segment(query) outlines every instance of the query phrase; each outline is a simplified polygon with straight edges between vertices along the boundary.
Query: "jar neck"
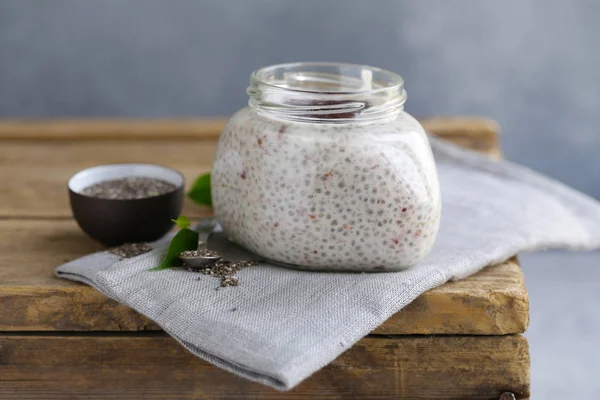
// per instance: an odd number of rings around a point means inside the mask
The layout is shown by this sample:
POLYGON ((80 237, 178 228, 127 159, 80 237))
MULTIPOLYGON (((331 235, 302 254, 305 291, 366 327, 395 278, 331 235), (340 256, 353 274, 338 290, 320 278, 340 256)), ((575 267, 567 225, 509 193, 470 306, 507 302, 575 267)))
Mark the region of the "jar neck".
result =
POLYGON ((247 91, 249 98, 249 106, 258 112, 274 118, 301 122, 324 123, 339 123, 371 121, 396 117, 402 110, 407 97, 403 80, 399 75, 382 69, 360 65, 333 63, 292 63, 265 67, 254 72, 251 77, 251 84, 247 91))

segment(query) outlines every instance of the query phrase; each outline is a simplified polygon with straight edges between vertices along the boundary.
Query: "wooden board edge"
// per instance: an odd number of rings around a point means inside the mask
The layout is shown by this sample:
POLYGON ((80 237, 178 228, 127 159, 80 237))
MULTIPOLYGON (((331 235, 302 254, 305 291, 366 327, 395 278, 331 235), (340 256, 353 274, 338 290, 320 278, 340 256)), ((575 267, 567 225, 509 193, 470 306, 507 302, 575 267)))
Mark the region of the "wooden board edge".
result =
POLYGON ((281 399, 319 398, 326 399, 351 398, 440 399, 496 399, 505 391, 513 392, 518 400, 530 397, 530 361, 527 339, 520 335, 482 337, 468 336, 402 336, 390 338, 364 338, 328 365, 288 392, 280 392, 246 380, 215 367, 189 353, 171 338, 162 336, 62 336, 0 335, 0 398, 9 393, 31 396, 36 393, 72 395, 77 394, 104 394, 103 399, 122 398, 143 392, 146 399, 226 398, 281 399))
MULTIPOLYGON (((431 290, 423 294, 401 311, 395 314, 371 333, 375 335, 398 335, 421 334, 450 335, 457 334, 480 335, 501 335, 521 333, 526 331, 529 321, 529 301, 523 283, 518 287, 494 290, 470 290, 466 293, 462 290, 458 290, 453 294, 452 290, 431 290)), ((159 326, 135 311, 106 297, 92 288, 81 284, 49 288, 34 286, 3 285, 2 291, 3 317, 0 321, 0 332, 37 331, 133 331, 160 330, 159 326)), ((515 263, 522 278, 522 273, 515 258, 508 262, 515 263)))
POLYGON ((502 335, 524 333, 529 325, 530 315, 528 294, 524 284, 523 274, 517 259, 515 256, 507 262, 517 267, 521 283, 516 287, 507 288, 499 290, 471 290, 467 292, 463 290, 430 290, 420 296, 398 313, 395 314, 383 324, 370 333, 375 334, 423 334, 427 335, 454 334, 481 335, 502 335))

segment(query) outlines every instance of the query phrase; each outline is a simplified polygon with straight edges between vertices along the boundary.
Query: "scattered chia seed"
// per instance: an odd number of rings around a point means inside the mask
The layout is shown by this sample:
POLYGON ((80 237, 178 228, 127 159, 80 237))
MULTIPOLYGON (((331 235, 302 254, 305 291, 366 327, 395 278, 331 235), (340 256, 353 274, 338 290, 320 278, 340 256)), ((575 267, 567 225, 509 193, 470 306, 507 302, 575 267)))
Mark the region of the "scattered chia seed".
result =
POLYGON ((199 249, 197 250, 190 250, 184 251, 179 254, 182 257, 218 257, 218 253, 215 251, 204 249, 199 249))
POLYGON ((239 281, 237 277, 232 276, 228 276, 221 279, 221 285, 222 287, 235 286, 239 286, 239 281))
MULTIPOLYGON (((221 278, 220 287, 239 286, 239 279, 234 275, 242 268, 259 265, 257 261, 239 261, 235 262, 225 261, 219 261, 211 266, 199 269, 190 267, 188 265, 187 270, 191 272, 197 272, 219 278, 221 278)), ((219 256, 216 252, 208 250, 207 251, 219 256)), ((202 250, 198 252, 203 252, 202 250)))
POLYGON ((137 256, 148 252, 152 249, 148 243, 127 243, 120 246, 112 248, 108 250, 109 253, 114 254, 123 258, 129 258, 137 256))
POLYGON ((82 190, 81 194, 92 197, 105 199, 126 200, 139 199, 157 196, 168 193, 176 189, 175 185, 160 179, 148 177, 140 177, 135 176, 118 179, 110 180, 97 183, 82 190))

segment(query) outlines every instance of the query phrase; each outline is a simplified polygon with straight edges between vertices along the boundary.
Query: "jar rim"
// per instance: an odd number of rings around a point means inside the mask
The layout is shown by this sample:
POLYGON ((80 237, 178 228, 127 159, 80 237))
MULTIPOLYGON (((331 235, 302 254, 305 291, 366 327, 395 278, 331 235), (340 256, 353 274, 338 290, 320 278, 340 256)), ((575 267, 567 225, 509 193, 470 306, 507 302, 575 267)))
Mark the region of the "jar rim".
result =
MULTIPOLYGON (((315 94, 334 94, 338 95, 375 94, 386 91, 402 90, 404 85, 404 79, 398 74, 382 68, 359 64, 349 63, 327 62, 291 62, 287 63, 276 64, 260 68, 252 72, 251 77, 251 83, 265 86, 279 90, 283 90, 300 93, 315 94), (296 70, 300 72, 301 68, 307 69, 307 72, 318 72, 319 69, 327 69, 352 70, 361 72, 361 79, 369 78, 369 85, 363 85, 362 88, 338 90, 319 90, 285 86, 278 84, 271 83, 265 78, 272 75, 278 70, 292 72, 296 70), (373 76, 376 75, 382 77, 388 82, 385 85, 373 88, 373 76)), ((336 75, 343 76, 341 72, 336 75)), ((380 79, 378 84, 382 85, 380 79)))

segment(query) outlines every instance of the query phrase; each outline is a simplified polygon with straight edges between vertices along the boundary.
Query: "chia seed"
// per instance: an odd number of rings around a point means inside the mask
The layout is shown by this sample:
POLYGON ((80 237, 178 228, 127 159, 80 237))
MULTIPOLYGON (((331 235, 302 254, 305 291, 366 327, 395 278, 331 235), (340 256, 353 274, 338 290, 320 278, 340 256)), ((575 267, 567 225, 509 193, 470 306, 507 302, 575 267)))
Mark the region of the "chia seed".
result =
POLYGON ((81 192, 82 195, 103 199, 126 200, 139 199, 158 196, 171 192, 176 189, 176 186, 166 181, 156 178, 132 176, 118 179, 103 181, 85 188, 81 192))
POLYGON ((106 251, 112 254, 114 254, 122 258, 129 258, 137 256, 148 252, 152 250, 151 246, 147 243, 144 242, 140 243, 126 243, 120 246, 112 248, 106 251))
POLYGON ((204 249, 200 249, 198 250, 190 250, 184 251, 179 254, 182 257, 218 257, 218 253, 215 251, 204 249))
POLYGON ((221 279, 221 286, 224 287, 233 286, 237 286, 239 285, 239 281, 237 277, 231 276, 226 276, 221 279))
MULTIPOLYGON (((187 270, 191 272, 198 272, 205 275, 209 275, 220 279, 220 286, 222 287, 239 286, 239 279, 234 275, 242 268, 259 265, 257 261, 241 261, 233 262, 221 260, 210 266, 201 268, 193 268, 187 265, 187 270)), ((184 255, 184 253, 188 253, 193 256, 218 256, 217 252, 209 250, 197 250, 195 251, 189 251, 183 252, 179 255, 184 255)))

